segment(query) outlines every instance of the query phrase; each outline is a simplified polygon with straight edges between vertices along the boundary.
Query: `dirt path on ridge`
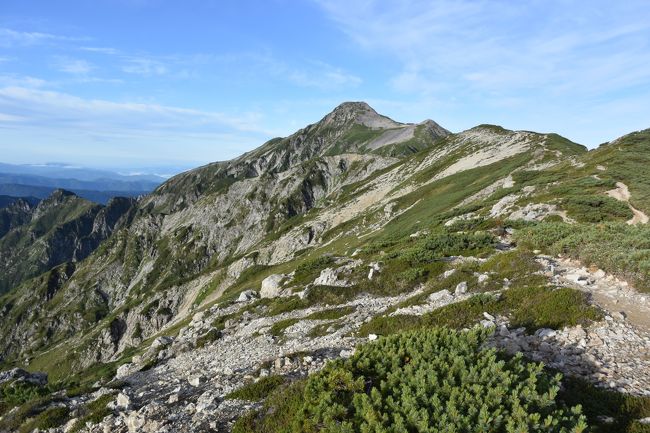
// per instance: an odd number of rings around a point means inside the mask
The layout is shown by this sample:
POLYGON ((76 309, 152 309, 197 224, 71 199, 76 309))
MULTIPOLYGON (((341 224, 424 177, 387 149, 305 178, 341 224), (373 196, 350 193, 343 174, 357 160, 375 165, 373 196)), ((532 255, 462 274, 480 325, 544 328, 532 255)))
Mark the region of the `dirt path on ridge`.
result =
POLYGON ((559 258, 553 258, 549 256, 539 256, 538 261, 544 266, 546 274, 550 277, 554 284, 575 288, 590 294, 592 298, 592 302, 608 312, 609 316, 617 316, 622 313, 626 321, 645 331, 650 333, 650 294, 639 293, 625 281, 619 279, 598 269, 588 269, 579 262, 574 260, 559 258))
POLYGON ((627 224, 634 225, 639 223, 643 224, 647 224, 649 221, 649 217, 643 212, 633 207, 629 202, 631 196, 627 185, 621 182, 616 183, 617 188, 606 192, 606 196, 607 195, 620 201, 625 202, 633 213, 634 214, 633 218, 627 221, 627 224))

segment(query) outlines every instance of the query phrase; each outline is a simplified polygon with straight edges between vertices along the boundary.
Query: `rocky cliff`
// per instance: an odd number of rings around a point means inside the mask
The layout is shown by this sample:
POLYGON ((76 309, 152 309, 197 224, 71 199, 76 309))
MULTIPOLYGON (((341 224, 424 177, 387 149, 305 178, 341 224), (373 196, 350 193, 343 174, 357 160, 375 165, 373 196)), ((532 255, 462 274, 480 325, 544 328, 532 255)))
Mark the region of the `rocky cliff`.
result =
POLYGON ((64 190, 57 190, 48 198, 35 204, 23 199, 19 199, 0 211, 0 293, 8 291, 26 280, 63 263, 81 261, 97 248, 104 239, 108 238, 115 228, 129 223, 129 213, 134 206, 136 200, 123 198, 116 198, 110 201, 107 206, 96 205, 64 190))

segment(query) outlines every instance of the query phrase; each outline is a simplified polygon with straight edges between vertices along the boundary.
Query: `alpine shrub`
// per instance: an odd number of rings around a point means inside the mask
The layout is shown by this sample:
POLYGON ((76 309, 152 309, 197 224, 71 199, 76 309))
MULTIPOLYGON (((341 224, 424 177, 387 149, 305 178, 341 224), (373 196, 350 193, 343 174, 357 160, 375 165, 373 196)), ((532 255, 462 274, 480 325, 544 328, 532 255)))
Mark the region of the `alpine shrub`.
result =
POLYGON ((237 432, 346 433, 361 432, 386 433, 431 432, 576 433, 585 432, 587 425, 580 406, 565 408, 556 399, 560 386, 561 375, 551 376, 544 371, 542 364, 525 362, 521 355, 502 360, 498 351, 484 347, 487 331, 478 328, 464 333, 441 327, 390 336, 360 347, 352 358, 330 363, 320 372, 307 379, 303 386, 285 388, 270 396, 265 405, 257 415, 249 414, 235 427, 237 432), (303 398, 293 396, 297 389, 303 398))

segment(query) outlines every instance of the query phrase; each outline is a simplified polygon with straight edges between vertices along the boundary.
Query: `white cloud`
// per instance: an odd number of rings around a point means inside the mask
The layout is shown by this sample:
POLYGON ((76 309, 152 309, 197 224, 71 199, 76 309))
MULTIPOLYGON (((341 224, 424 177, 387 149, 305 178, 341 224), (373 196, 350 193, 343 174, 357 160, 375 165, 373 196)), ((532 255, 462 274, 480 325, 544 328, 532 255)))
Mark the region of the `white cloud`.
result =
POLYGON ((362 79, 355 75, 346 72, 339 68, 320 62, 314 62, 309 69, 292 69, 285 66, 280 68, 285 71, 282 72, 290 82, 302 87, 311 87, 323 90, 330 90, 351 87, 356 87, 362 83, 362 79))
POLYGON ((276 77, 299 87, 310 88, 329 91, 356 87, 362 83, 361 78, 342 69, 321 61, 311 60, 305 60, 292 64, 282 60, 269 53, 250 53, 227 58, 219 59, 215 61, 241 63, 240 68, 253 71, 257 74, 262 73, 269 77, 276 77))
POLYGON ((86 40, 86 38, 82 38, 59 35, 49 33, 16 31, 16 30, 5 28, 0 28, 0 46, 5 47, 21 46, 30 45, 34 45, 59 41, 77 41, 86 40))
POLYGON ((43 87, 48 83, 42 79, 29 76, 7 75, 0 75, 0 86, 12 87, 16 86, 17 87, 38 88, 43 87))
POLYGON ((59 71, 74 75, 86 75, 90 73, 95 67, 86 60, 78 59, 74 59, 67 57, 57 57, 57 67, 59 71))
POLYGON ((16 145, 21 147, 20 155, 35 155, 41 158, 59 152, 64 159, 77 160, 84 158, 91 160, 132 161, 208 161, 234 157, 258 145, 276 134, 259 126, 263 119, 256 113, 245 113, 239 116, 232 116, 217 112, 197 110, 151 103, 117 102, 98 99, 86 99, 64 93, 32 88, 14 87, 0 87, 0 127, 3 136, 0 152, 12 150, 15 154, 16 145))
POLYGON ((625 2, 594 1, 589 3, 563 0, 521 2, 476 0, 402 0, 391 2, 372 0, 353 2, 346 0, 315 0, 354 42, 373 53, 383 53, 398 61, 402 69, 391 81, 398 91, 430 94, 439 93, 443 87, 449 92, 518 92, 543 88, 556 93, 564 92, 570 88, 575 93, 592 94, 647 83, 650 79, 650 3, 641 0, 625 2))
POLYGON ((80 50, 90 52, 103 54, 110 55, 115 55, 119 53, 119 50, 115 49, 116 48, 104 47, 97 47, 85 46, 83 47, 79 47, 80 50))
POLYGON ((164 75, 169 72, 168 67, 160 61, 147 58, 130 57, 126 59, 126 63, 122 68, 123 71, 127 73, 139 75, 147 77, 158 75, 164 75))
POLYGON ((123 102, 115 102, 97 99, 85 99, 64 93, 16 86, 0 88, 0 112, 5 112, 25 118, 35 127, 43 126, 48 127, 56 126, 78 128, 101 131, 120 130, 140 131, 144 133, 147 129, 168 130, 175 129, 201 132, 219 130, 227 130, 265 134, 270 133, 256 126, 259 116, 255 114, 249 114, 239 117, 234 117, 219 113, 154 104, 123 102))
POLYGON ((9 122, 19 122, 25 120, 23 117, 2 113, 0 111, 0 123, 9 122))

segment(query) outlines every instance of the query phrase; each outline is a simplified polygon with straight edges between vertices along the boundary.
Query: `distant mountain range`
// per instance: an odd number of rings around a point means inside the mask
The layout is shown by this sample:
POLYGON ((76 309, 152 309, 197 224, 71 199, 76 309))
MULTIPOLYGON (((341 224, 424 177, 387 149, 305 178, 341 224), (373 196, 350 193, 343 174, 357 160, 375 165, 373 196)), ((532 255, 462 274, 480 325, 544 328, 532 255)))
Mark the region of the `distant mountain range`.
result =
POLYGON ((15 197, 33 197, 39 199, 47 198, 54 191, 60 188, 72 191, 81 197, 98 203, 105 204, 113 197, 119 196, 134 197, 151 192, 160 184, 166 180, 164 177, 155 175, 125 175, 109 171, 77 167, 62 164, 26 165, 17 165, 0 163, 0 195, 15 197))
POLYGON ((138 182, 136 181, 150 182, 158 184, 166 180, 166 178, 162 176, 151 174, 145 174, 129 175, 117 173, 113 171, 81 167, 60 163, 34 164, 9 164, 0 162, 0 173, 32 175, 50 178, 69 178, 85 181, 95 181, 99 179, 103 179, 120 180, 126 182, 138 182))

